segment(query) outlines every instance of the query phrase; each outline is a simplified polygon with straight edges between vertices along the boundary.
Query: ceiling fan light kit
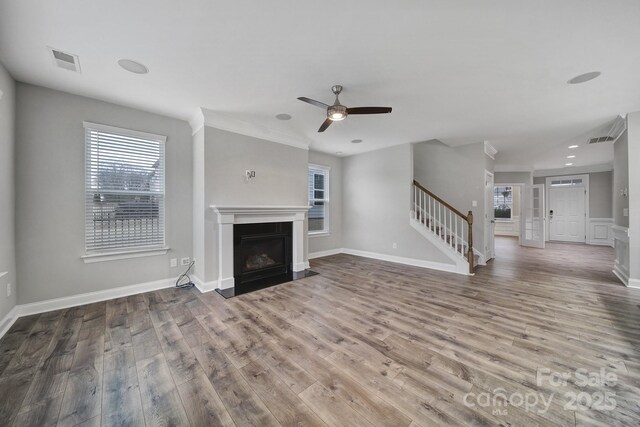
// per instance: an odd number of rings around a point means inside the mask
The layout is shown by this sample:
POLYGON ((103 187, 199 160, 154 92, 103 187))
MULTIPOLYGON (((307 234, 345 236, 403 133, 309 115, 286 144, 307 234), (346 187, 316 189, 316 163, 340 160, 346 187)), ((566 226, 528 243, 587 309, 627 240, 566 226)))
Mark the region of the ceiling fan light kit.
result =
POLYGON ((359 107, 349 108, 341 104, 339 100, 339 96, 343 89, 342 85, 333 85, 332 90, 336 97, 335 101, 333 105, 328 105, 319 101, 304 97, 297 98, 302 101, 318 107, 326 109, 326 119, 320 127, 318 132, 323 132, 335 121, 341 121, 351 114, 377 114, 390 113, 393 109, 390 107, 359 107))

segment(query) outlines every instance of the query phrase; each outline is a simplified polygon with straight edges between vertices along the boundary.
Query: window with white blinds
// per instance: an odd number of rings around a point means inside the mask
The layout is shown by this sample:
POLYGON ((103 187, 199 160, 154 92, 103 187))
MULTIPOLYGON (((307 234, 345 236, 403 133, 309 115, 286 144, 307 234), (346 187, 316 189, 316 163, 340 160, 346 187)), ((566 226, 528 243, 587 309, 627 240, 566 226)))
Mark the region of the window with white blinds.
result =
POLYGON ((165 246, 165 146, 166 137, 103 125, 85 122, 85 195, 86 199, 85 218, 85 244, 87 253, 105 253, 131 250, 160 248, 165 246))
POLYGON ((329 176, 330 170, 328 167, 316 165, 309 165, 308 172, 308 192, 310 208, 308 215, 308 233, 312 234, 329 233, 329 218, 328 214, 329 198, 329 176))

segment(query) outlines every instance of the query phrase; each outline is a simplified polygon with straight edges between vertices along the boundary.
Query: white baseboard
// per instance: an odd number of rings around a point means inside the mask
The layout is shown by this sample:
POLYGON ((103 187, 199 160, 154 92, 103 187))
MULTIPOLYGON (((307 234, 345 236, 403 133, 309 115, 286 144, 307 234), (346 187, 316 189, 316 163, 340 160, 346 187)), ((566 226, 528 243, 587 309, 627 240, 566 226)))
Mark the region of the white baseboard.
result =
POLYGON ((0 322, 0 338, 2 338, 5 334, 15 322, 19 316, 18 313, 18 306, 14 306, 0 322))
POLYGON ((626 286, 628 287, 629 285, 629 280, 627 276, 616 266, 612 271, 615 276, 626 286))
POLYGON ((218 288, 218 281, 216 280, 208 282, 205 282, 198 277, 196 276, 191 276, 194 283, 197 289, 202 293, 210 292, 218 288))
POLYGON ((426 268, 442 271, 457 273, 457 269, 455 264, 448 264, 416 259, 378 253, 364 251, 346 248, 342 248, 342 253, 386 261, 402 264, 426 268))
POLYGON ((628 282, 627 287, 632 288, 640 289, 640 279, 629 279, 628 282))
POLYGON ((456 273, 458 273, 456 265, 429 261, 403 257, 379 253, 365 251, 347 248, 339 248, 312 253, 309 254, 309 259, 313 259, 328 256, 339 254, 346 254, 391 262, 408 265, 432 269, 435 270, 456 273))
POLYGON ((20 317, 73 307, 98 302, 152 291, 171 287, 175 285, 176 278, 168 278, 155 281, 87 293, 36 302, 32 303, 16 305, 9 314, 2 321, 2 326, 0 330, 0 338, 8 329, 4 323, 9 322, 11 326, 16 318, 20 317), (12 322, 10 315, 14 317, 12 322))
POLYGON ((324 257, 338 254, 343 253, 344 248, 334 248, 336 249, 324 250, 326 251, 321 251, 310 253, 308 255, 308 259, 312 259, 324 257))

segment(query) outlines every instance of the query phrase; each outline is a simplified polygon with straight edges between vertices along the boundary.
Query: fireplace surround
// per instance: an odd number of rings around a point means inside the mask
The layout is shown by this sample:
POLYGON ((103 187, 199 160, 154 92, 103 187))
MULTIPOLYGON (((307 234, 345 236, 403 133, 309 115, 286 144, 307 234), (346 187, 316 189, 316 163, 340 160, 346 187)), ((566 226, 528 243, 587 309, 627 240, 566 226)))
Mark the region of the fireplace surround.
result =
MULTIPOLYGON (((291 229, 290 238, 290 273, 302 272, 309 267, 304 258, 304 248, 305 244, 304 231, 304 222, 309 206, 222 206, 214 205, 210 207, 215 211, 217 221, 218 265, 218 278, 217 282, 218 290, 231 289, 235 287, 236 280, 235 271, 236 266, 234 245, 235 225, 244 224, 260 224, 287 223, 291 229)), ((256 265, 272 262, 264 258, 256 258, 251 261, 256 265)))

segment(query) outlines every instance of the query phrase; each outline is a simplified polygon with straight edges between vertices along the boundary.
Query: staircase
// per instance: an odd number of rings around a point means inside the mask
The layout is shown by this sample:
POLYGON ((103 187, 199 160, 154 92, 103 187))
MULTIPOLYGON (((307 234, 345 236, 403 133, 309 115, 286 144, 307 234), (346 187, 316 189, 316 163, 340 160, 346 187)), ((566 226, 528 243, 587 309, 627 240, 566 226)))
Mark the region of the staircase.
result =
POLYGON ((475 267, 478 261, 478 256, 474 255, 472 230, 473 226, 473 214, 470 210, 466 215, 456 209, 414 180, 413 185, 413 203, 410 221, 412 227, 437 246, 456 264, 456 271, 461 274, 473 275, 475 267))

